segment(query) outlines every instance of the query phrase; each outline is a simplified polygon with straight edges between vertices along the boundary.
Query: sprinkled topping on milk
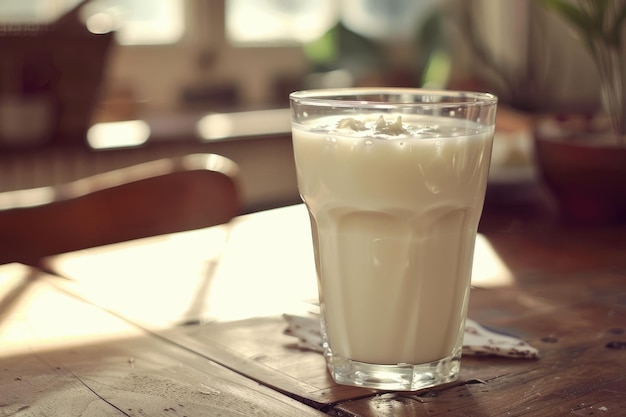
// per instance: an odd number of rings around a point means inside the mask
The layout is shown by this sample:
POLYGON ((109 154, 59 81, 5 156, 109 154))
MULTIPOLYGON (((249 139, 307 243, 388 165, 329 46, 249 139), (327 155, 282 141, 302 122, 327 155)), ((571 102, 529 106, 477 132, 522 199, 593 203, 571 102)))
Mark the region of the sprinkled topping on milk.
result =
POLYGON ((396 136, 409 133, 403 126, 401 116, 398 116, 395 122, 386 122, 382 116, 380 116, 376 123, 375 128, 375 132, 378 134, 384 134, 389 135, 396 136))
POLYGON ((383 135, 386 136, 397 136, 406 135, 410 134, 403 124, 401 116, 398 116, 394 122, 387 122, 382 115, 374 122, 365 122, 352 118, 345 118, 340 120, 337 124, 337 129, 341 130, 346 129, 351 130, 356 132, 367 131, 371 134, 377 136, 383 135))
POLYGON ((340 120, 337 124, 337 128, 340 129, 347 129, 355 131, 360 131, 367 130, 367 128, 363 122, 359 120, 357 120, 353 118, 345 118, 340 120))
POLYGON ((409 123, 405 123, 402 116, 384 115, 372 116, 367 116, 360 118, 346 117, 311 128, 311 132, 326 134, 334 134, 340 136, 385 139, 389 140, 402 138, 421 139, 446 138, 479 134, 481 130, 475 125, 462 123, 453 124, 448 121, 444 121, 440 124, 433 124, 432 120, 424 121, 417 117, 411 117, 409 123))
POLYGON ((340 120, 337 124, 337 129, 341 130, 346 129, 354 131, 369 131, 375 135, 380 135, 397 136, 409 134, 409 132, 403 125, 401 116, 398 116, 394 122, 387 122, 381 114, 375 123, 369 122, 365 122, 352 118, 345 118, 340 120))

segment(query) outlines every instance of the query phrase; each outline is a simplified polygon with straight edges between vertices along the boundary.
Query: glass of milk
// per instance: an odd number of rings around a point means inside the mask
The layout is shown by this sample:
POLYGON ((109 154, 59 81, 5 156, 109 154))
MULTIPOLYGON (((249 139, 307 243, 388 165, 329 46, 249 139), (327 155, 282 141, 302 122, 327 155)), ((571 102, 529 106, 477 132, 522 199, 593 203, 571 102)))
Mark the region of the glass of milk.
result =
POLYGON ((497 97, 484 93, 385 88, 351 88, 301 91, 290 94, 293 142, 299 192, 309 211, 315 253, 326 363, 336 383, 386 390, 415 390, 453 381, 458 377, 476 233, 483 206, 493 139, 497 97))

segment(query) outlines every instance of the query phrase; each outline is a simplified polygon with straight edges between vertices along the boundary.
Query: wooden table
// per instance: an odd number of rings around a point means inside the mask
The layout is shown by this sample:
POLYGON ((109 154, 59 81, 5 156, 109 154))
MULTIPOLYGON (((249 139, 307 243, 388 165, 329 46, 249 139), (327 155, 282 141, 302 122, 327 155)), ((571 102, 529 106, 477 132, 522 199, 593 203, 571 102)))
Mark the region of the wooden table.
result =
POLYGON ((588 229, 565 227, 517 206, 517 212, 496 204, 486 209, 477 246, 469 316, 485 325, 523 338, 541 351, 539 360, 464 356, 460 381, 445 386, 409 393, 382 392, 333 384, 320 354, 294 348, 295 339, 284 334, 283 313, 305 314, 315 308, 316 284, 306 211, 303 206, 294 206, 243 216, 227 225, 67 254, 50 259, 49 266, 54 275, 20 265, 0 266, 0 415, 29 415, 298 416, 501 416, 626 415, 626 226, 588 229))

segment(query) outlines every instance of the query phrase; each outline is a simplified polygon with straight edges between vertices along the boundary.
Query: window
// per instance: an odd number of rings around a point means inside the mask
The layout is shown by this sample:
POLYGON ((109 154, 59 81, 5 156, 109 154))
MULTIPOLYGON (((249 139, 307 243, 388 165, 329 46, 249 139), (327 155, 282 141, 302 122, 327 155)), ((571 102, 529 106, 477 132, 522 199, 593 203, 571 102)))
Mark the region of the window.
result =
POLYGON ((226 33, 228 40, 234 44, 256 44, 260 46, 267 46, 267 44, 297 44, 315 40, 321 36, 337 22, 337 2, 333 0, 226 0, 226 33))
MULTIPOLYGON (((95 0, 85 5, 81 11, 81 16, 90 31, 97 33, 103 33, 116 30, 117 41, 123 45, 143 45, 175 43, 181 38, 184 32, 184 2, 177 0, 95 0)), ((43 24, 52 22, 59 17, 79 4, 81 0, 1 0, 0 5, 0 29, 9 25, 43 24)))
POLYGON ((233 45, 256 46, 266 46, 300 44, 318 39, 340 21, 354 32, 369 38, 378 38, 409 37, 414 36, 424 17, 430 14, 437 0, 261 0, 226 0, 226 36, 233 45))
POLYGON ((422 21, 431 14, 434 8, 436 0, 341 0, 341 18, 345 25, 353 31, 369 38, 409 38, 415 36, 422 21))

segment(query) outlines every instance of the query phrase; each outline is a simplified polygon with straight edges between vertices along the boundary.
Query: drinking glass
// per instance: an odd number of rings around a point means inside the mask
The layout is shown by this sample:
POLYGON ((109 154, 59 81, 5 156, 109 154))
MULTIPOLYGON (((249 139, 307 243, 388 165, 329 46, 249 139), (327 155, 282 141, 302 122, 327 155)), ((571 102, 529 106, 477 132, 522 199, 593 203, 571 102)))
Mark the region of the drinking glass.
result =
POLYGON ((497 98, 487 93, 387 88, 349 88, 300 91, 290 94, 293 142, 299 192, 309 211, 317 273, 325 356, 330 374, 337 383, 378 389, 410 391, 454 381, 458 377, 476 234, 484 202, 494 130, 497 98))

